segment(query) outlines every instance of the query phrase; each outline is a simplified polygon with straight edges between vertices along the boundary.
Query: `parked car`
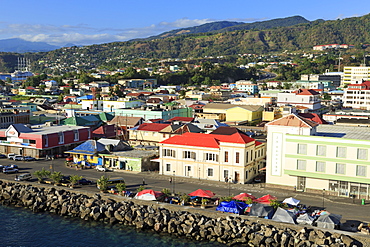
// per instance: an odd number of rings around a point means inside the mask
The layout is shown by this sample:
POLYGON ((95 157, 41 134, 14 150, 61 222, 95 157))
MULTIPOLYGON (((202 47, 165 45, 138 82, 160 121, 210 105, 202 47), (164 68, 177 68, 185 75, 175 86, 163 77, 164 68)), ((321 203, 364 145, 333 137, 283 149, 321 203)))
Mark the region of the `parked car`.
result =
POLYGON ((99 166, 96 166, 96 170, 101 172, 105 172, 109 170, 101 165, 97 165, 99 166))
POLYGON ((21 174, 15 177, 16 182, 17 181, 21 181, 30 180, 32 177, 33 176, 29 173, 25 173, 21 174))
POLYGON ((77 183, 77 184, 84 185, 90 185, 94 183, 90 180, 85 179, 87 178, 84 178, 80 179, 77 183))
POLYGON ((66 176, 64 176, 62 177, 60 182, 63 184, 67 184, 70 183, 70 176, 68 175, 66 176))
POLYGON ((13 159, 13 157, 17 154, 13 153, 10 153, 7 155, 8 159, 13 159))
POLYGON ((27 161, 35 161, 36 159, 36 158, 29 156, 24 156, 22 160, 27 161))
POLYGON ((73 157, 71 156, 67 157, 65 160, 68 162, 69 162, 73 161, 73 157))
POLYGON ((13 160, 18 161, 22 161, 23 160, 23 156, 21 155, 15 155, 13 158, 13 160))
POLYGON ((17 168, 18 170, 18 165, 14 164, 10 164, 5 167, 13 168, 17 168))
POLYGON ((0 154, 0 159, 5 158, 7 158, 7 155, 3 154, 0 154))
POLYGON ((5 174, 14 173, 18 173, 18 169, 17 168, 5 167, 7 168, 3 168, 3 173, 5 174))

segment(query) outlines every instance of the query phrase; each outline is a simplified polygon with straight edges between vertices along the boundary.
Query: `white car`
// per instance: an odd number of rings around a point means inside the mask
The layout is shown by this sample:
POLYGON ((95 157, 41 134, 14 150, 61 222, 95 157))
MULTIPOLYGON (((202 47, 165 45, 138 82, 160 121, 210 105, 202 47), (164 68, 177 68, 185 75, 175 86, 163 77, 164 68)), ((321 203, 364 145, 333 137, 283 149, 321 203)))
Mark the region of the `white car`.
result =
POLYGON ((27 161, 34 161, 37 160, 33 157, 29 156, 24 156, 22 159, 22 160, 27 161))
POLYGON ((23 160, 23 156, 21 155, 16 155, 12 158, 14 159, 12 160, 19 161, 23 160))
POLYGON ((98 165, 97 167, 96 165, 96 170, 99 171, 103 172, 108 171, 108 169, 100 165, 98 165))

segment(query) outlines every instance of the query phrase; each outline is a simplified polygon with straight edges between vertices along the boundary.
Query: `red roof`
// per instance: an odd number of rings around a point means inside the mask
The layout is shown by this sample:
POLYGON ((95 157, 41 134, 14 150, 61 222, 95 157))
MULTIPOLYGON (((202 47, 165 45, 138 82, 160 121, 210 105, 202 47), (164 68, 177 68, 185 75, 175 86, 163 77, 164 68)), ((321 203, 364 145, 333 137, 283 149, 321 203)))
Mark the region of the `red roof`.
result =
POLYGON ((312 89, 300 89, 294 92, 297 95, 318 95, 319 93, 312 89))
POLYGON ((231 135, 208 134, 200 133, 193 133, 187 132, 182 135, 176 136, 171 137, 159 143, 168 144, 178 145, 191 146, 205 147, 214 148, 219 148, 220 142, 235 143, 244 144, 256 141, 245 134, 237 132, 231 135))
POLYGON ((174 121, 189 122, 189 123, 194 121, 194 118, 192 117, 174 117, 172 118, 168 120, 166 120, 170 122, 174 121))
POLYGON ((166 127, 170 125, 170 124, 153 123, 144 123, 140 125, 137 129, 138 130, 147 131, 151 131, 155 132, 160 131, 166 127))
POLYGON ((298 113, 299 116, 303 117, 319 124, 326 124, 328 123, 317 114, 315 113, 298 113))

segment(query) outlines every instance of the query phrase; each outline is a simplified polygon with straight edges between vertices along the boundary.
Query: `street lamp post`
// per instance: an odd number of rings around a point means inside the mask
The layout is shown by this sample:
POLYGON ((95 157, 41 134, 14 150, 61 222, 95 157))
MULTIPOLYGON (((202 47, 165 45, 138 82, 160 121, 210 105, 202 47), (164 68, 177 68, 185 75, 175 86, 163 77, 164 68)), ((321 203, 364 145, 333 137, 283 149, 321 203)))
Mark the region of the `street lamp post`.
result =
POLYGON ((231 179, 229 176, 228 181, 228 190, 229 198, 231 196, 230 191, 230 185, 231 179))
POLYGON ((175 171, 173 171, 172 187, 173 194, 175 197, 175 171))
POLYGON ((325 189, 323 189, 322 198, 322 204, 323 210, 325 206, 324 203, 325 189))

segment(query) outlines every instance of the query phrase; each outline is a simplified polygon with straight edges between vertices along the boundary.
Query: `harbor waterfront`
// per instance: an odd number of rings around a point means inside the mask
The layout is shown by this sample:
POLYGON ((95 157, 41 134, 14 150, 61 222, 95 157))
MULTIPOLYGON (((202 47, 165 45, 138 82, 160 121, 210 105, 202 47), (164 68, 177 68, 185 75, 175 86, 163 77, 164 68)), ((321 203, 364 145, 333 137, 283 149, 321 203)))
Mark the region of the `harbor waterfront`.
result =
MULTIPOLYGON (((19 183, 0 181, 0 200, 3 205, 14 205, 31 209, 35 212, 51 212, 63 216, 68 216, 88 221, 107 222, 107 226, 114 225, 130 225, 140 229, 162 233, 169 233, 175 236, 189 238, 193 240, 203 241, 217 241, 229 245, 247 244, 251 246, 260 246, 267 242, 275 245, 294 246, 298 243, 303 244, 323 244, 329 246, 335 246, 339 243, 343 243, 343 246, 365 246, 369 240, 361 236, 339 231, 328 231, 318 228, 307 228, 303 226, 284 224, 258 218, 239 216, 199 210, 192 208, 131 199, 119 196, 115 197, 102 194, 87 195, 77 190, 72 190, 49 186, 39 185, 35 186, 25 183, 19 183)), ((163 245, 150 245, 154 247, 163 245)))
POLYGON ((45 247, 50 246, 154 246, 159 247, 180 246, 202 246, 206 247, 211 246, 225 246, 219 243, 196 242, 186 238, 178 238, 165 234, 160 234, 150 231, 139 231, 130 226, 116 225, 107 225, 99 222, 91 221, 84 221, 77 218, 63 217, 54 214, 44 213, 34 213, 31 211, 20 207, 0 206, 0 219, 1 217, 0 231, 8 234, 0 234, 0 240, 1 246, 29 246, 36 247, 41 246, 45 247))

